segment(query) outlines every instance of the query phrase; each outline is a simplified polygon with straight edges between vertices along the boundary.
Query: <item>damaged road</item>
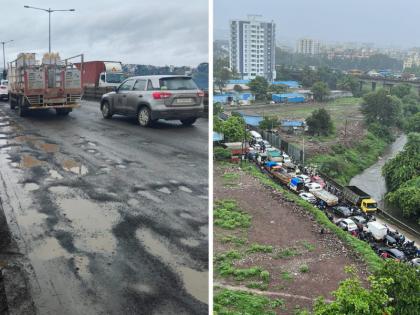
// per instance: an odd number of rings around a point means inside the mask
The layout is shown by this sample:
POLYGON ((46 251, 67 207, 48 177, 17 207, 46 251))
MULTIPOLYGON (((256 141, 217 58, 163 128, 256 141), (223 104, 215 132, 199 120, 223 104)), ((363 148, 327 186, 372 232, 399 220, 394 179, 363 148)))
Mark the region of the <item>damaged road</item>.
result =
POLYGON ((0 195, 11 235, 12 244, 19 255, 5 256, 5 276, 10 269, 18 267, 21 272, 14 285, 28 293, 10 298, 6 287, 10 313, 21 314, 143 314, 207 314, 208 271, 208 121, 200 118, 194 127, 184 127, 178 122, 159 122, 154 128, 140 128, 134 119, 117 116, 110 120, 102 119, 98 103, 83 101, 81 108, 74 111, 67 117, 58 116, 53 112, 36 112, 22 119, 5 103, 0 103, 0 195))

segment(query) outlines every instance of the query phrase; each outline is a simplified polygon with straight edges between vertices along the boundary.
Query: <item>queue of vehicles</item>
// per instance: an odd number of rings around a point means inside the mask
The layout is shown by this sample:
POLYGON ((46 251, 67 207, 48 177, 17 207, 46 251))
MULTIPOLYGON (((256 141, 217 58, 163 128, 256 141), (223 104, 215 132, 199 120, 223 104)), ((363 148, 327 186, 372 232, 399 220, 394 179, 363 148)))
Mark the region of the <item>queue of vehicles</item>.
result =
POLYGON ((94 61, 84 62, 83 54, 62 60, 58 53, 44 53, 42 60, 36 60, 36 53, 20 53, 16 59, 8 64, 8 80, 2 80, 0 86, 0 99, 8 99, 12 110, 17 108, 19 116, 24 116, 31 110, 55 109, 58 115, 67 115, 75 108, 80 106, 80 102, 85 87, 104 87, 111 91, 102 95, 99 107, 105 119, 109 119, 115 114, 136 117, 139 124, 144 127, 150 126, 159 119, 172 120, 180 120, 183 125, 192 125, 204 113, 204 92, 198 88, 191 76, 179 75, 161 75, 141 76, 125 78, 121 62, 103 61, 94 61))
POLYGON ((247 151, 247 158, 251 161, 255 161, 266 174, 298 195, 304 200, 314 205, 325 212, 328 218, 340 228, 365 241, 383 258, 390 258, 402 261, 406 261, 415 266, 420 265, 420 251, 413 242, 406 239, 404 235, 377 221, 374 215, 377 210, 377 202, 368 194, 355 186, 346 186, 341 190, 333 189, 318 175, 307 171, 290 162, 285 162, 278 158, 284 153, 270 145, 269 149, 261 150, 261 145, 255 146, 261 144, 262 138, 258 133, 252 132, 251 146, 247 151), (269 153, 273 151, 277 151, 275 155, 269 153))

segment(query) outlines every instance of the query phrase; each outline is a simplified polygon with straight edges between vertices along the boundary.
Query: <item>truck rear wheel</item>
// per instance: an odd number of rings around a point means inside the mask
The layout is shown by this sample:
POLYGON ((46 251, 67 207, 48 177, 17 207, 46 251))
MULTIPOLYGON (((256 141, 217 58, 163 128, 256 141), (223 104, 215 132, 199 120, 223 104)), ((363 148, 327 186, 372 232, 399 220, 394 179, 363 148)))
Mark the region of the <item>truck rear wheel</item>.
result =
POLYGON ((61 116, 65 116, 69 114, 71 111, 71 109, 63 108, 57 108, 56 110, 56 114, 61 116))
POLYGON ((16 103, 14 99, 14 96, 11 94, 9 94, 9 101, 10 109, 15 109, 16 105, 16 103))
POLYGON ((19 96, 18 99, 18 114, 21 118, 22 117, 26 116, 27 112, 25 101, 24 97, 23 96, 19 96))

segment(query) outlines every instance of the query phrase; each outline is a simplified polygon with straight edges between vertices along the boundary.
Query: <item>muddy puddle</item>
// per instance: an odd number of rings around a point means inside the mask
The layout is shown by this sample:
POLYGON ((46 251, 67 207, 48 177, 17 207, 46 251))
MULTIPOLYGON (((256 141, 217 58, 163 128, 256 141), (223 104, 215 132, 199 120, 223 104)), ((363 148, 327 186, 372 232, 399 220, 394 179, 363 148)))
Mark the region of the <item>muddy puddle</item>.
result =
POLYGON ((25 183, 23 186, 24 190, 29 191, 34 191, 39 189, 39 185, 35 183, 25 183))
POLYGON ((80 163, 73 160, 65 160, 62 164, 64 170, 71 172, 78 175, 86 175, 88 172, 88 168, 84 165, 80 163))
POLYGON ((138 191, 138 195, 139 194, 143 197, 151 201, 158 203, 162 203, 163 201, 159 198, 148 191, 138 191))
POLYGON ((208 272, 202 272, 181 265, 176 261, 177 257, 169 250, 168 245, 164 242, 159 240, 159 236, 149 228, 142 228, 136 231, 136 236, 139 241, 143 243, 147 251, 154 256, 160 257, 163 261, 165 263, 170 266, 179 274, 183 281, 186 291, 197 299, 204 303, 208 303, 208 272))
POLYGON ((37 146, 42 150, 47 153, 56 153, 58 150, 58 145, 49 143, 42 143, 37 146))
POLYGON ((23 168, 30 168, 42 165, 44 162, 39 160, 34 157, 30 155, 24 155, 21 160, 20 163, 20 167, 23 168))
POLYGON ((48 179, 51 180, 56 180, 54 179, 60 180, 58 179, 63 179, 63 177, 58 171, 54 170, 49 170, 49 174, 50 174, 48 179))
POLYGON ((111 231, 113 226, 119 219, 119 215, 117 211, 113 210, 111 205, 98 204, 86 199, 74 198, 70 198, 66 199, 59 199, 57 203, 62 210, 64 215, 72 222, 76 248, 89 252, 95 252, 112 253, 116 247, 116 240, 111 231))
POLYGON ((33 251, 30 255, 30 256, 35 257, 39 260, 43 260, 45 261, 57 258, 66 257, 64 258, 69 258, 70 254, 60 245, 57 239, 53 237, 48 237, 50 238, 43 238, 41 242, 37 245, 35 246, 33 251))

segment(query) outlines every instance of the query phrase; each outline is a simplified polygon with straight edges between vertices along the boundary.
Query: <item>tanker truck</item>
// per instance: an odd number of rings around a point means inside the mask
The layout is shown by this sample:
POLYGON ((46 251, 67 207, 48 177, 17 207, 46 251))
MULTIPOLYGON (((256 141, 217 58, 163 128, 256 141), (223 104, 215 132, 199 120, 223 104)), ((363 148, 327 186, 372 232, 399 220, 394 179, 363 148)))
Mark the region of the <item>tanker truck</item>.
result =
POLYGON ((82 79, 84 87, 116 87, 120 85, 125 78, 124 74, 122 70, 122 63, 114 61, 88 61, 83 63, 83 69, 81 69, 81 64, 75 64, 78 69, 82 71, 82 79))
POLYGON ((36 60, 36 53, 20 53, 14 61, 8 63, 8 75, 9 97, 10 109, 18 108, 18 115, 24 117, 30 110, 55 109, 58 115, 68 115, 74 108, 78 107, 81 99, 82 91, 82 84, 80 70, 71 61, 80 59, 83 65, 83 55, 78 55, 67 59, 61 60, 58 53, 46 53, 41 60, 36 60))

